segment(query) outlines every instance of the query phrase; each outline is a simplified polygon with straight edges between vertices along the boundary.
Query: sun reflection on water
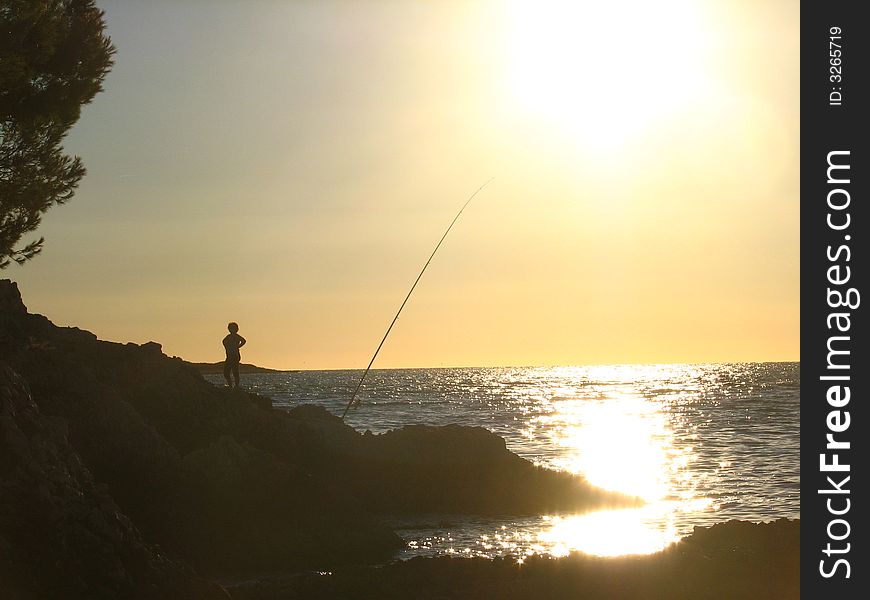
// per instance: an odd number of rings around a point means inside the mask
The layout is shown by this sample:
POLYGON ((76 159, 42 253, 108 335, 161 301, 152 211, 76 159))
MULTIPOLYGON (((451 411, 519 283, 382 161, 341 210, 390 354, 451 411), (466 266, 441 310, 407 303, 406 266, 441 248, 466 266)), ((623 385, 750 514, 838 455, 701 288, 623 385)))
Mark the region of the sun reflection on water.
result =
POLYGON ((539 539, 553 556, 576 551, 602 556, 651 553, 661 550, 678 539, 674 518, 677 514, 708 509, 713 504, 709 498, 697 497, 691 466, 696 457, 692 445, 678 444, 671 426, 671 417, 663 410, 661 397, 648 398, 635 382, 649 381, 652 367, 623 368, 601 367, 585 374, 594 380, 611 382, 606 388, 575 393, 555 403, 554 412, 538 417, 533 427, 547 430, 552 440, 566 451, 552 465, 582 476, 597 487, 641 498, 645 503, 642 507, 598 511, 582 515, 558 516, 548 519, 549 525, 540 532, 539 539))
POLYGON ((564 556, 573 551, 579 551, 600 556, 616 556, 630 554, 643 554, 657 552, 678 539, 675 528, 671 525, 661 526, 656 520, 661 517, 661 507, 650 505, 641 508, 603 511, 564 518, 558 517, 552 519, 552 528, 541 532, 539 539, 550 546, 549 553, 555 556, 564 556))

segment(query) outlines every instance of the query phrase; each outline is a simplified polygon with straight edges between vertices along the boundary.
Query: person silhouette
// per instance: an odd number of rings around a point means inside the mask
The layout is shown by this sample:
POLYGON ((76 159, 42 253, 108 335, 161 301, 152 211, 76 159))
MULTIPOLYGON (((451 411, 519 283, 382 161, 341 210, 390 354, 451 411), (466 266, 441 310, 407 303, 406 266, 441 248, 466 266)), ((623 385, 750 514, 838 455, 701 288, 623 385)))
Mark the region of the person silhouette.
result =
POLYGON ((233 382, 230 377, 232 373, 235 388, 239 386, 239 380, 240 348, 245 345, 246 341, 243 337, 238 334, 239 326, 234 322, 230 322, 227 327, 230 333, 223 338, 223 343, 226 353, 226 358, 223 372, 227 387, 233 387, 233 382))

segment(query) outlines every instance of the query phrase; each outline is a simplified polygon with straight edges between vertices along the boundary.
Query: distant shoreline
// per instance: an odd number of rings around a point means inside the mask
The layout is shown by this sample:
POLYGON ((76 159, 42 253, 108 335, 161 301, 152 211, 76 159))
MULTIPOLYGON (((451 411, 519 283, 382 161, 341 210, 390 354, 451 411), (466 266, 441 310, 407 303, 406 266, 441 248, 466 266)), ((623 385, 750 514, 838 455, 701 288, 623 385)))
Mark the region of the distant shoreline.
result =
MULTIPOLYGON (((522 369, 573 368, 616 367, 635 366, 642 367, 684 365, 688 366, 703 365, 761 364, 800 364, 801 360, 772 360, 768 361, 742 361, 711 363, 626 363, 579 365, 519 365, 505 366, 501 365, 491 366, 443 366, 421 367, 373 367, 371 371, 452 370, 461 369, 522 369)), ((337 368, 303 368, 273 369, 245 363, 240 363, 240 373, 276 373, 299 372, 326 372, 363 371, 363 367, 337 368)), ((203 363, 184 361, 196 368, 204 375, 217 374, 222 374, 224 362, 203 363)))
MULTIPOLYGON (((212 363, 189 363, 197 369, 202 375, 217 374, 223 374, 224 361, 212 363)), ((284 370, 266 368, 251 364, 240 363, 239 368, 239 374, 246 374, 269 373, 274 373, 287 372, 284 370)))

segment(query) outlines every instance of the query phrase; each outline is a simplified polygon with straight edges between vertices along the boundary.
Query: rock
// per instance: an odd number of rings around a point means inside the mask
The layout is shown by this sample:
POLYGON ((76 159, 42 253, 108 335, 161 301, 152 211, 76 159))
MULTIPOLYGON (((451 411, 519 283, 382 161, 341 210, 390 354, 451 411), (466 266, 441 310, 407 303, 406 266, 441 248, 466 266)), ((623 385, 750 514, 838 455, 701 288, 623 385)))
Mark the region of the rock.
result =
POLYGON ((190 588, 199 589, 202 598, 227 598, 226 593, 218 586, 200 581, 191 573, 169 560, 143 540, 138 530, 106 493, 105 488, 97 485, 66 437, 66 429, 54 418, 42 415, 25 381, 4 363, 0 362, 0 572, 2 576, 4 597, 91 598, 184 598, 190 588))
POLYGON ((237 600, 265 600, 353 598, 357 600, 386 600, 412 598, 419 600, 457 600, 476 599, 525 600, 537 598, 573 600, 579 598, 619 598, 623 600, 667 599, 672 600, 728 600, 748 598, 755 600, 797 600, 800 596, 799 521, 780 520, 774 523, 760 524, 733 521, 710 528, 699 528, 690 536, 658 554, 604 559, 578 554, 559 559, 532 556, 521 565, 510 559, 418 558, 374 568, 356 566, 340 567, 329 573, 310 572, 231 585, 229 589, 237 600), (728 559, 713 559, 705 552, 712 548, 730 547, 728 559), (756 553, 763 547, 767 554, 756 553))
POLYGON ((162 356, 162 345, 158 343, 153 341, 149 341, 139 347, 147 353, 156 356, 162 356))
POLYGON ((12 319, 19 318, 27 313, 27 309, 23 302, 18 288, 16 283, 2 278, 0 281, 0 315, 6 318, 12 319))
POLYGON ((411 426, 374 436, 363 436, 352 457, 346 457, 352 467, 346 476, 359 490, 360 501, 373 510, 392 513, 430 512, 435 513, 514 514, 537 514, 559 512, 582 512, 605 507, 638 505, 639 500, 595 488, 579 477, 537 467, 507 450, 504 439, 482 428, 453 426, 411 426))

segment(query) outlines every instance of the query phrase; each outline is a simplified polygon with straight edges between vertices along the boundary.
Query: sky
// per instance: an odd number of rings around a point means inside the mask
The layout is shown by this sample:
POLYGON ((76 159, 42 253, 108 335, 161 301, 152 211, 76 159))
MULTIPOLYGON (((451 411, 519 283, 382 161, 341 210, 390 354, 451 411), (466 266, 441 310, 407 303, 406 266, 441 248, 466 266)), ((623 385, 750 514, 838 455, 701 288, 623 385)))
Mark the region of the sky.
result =
POLYGON ((38 233, 47 239, 44 252, 25 266, 0 273, 17 281, 30 310, 113 341, 160 342, 166 353, 194 361, 222 361, 227 321, 237 321, 247 341, 242 361, 283 369, 364 368, 429 254, 461 205, 484 181, 495 178, 466 209, 423 277, 378 357, 375 367, 500 366, 799 360, 799 5, 797 1, 617 0, 608 3, 561 0, 458 1, 376 0, 103 2, 109 34, 117 48, 116 66, 67 139, 66 150, 81 157, 89 171, 72 201, 48 212, 38 233))

